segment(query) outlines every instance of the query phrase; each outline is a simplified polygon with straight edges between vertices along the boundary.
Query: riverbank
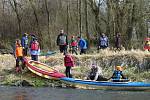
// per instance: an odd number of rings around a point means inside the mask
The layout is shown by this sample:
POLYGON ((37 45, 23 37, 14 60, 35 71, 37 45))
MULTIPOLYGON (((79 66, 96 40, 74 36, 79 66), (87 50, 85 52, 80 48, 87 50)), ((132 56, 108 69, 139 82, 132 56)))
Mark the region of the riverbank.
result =
MULTIPOLYGON (((139 50, 127 51, 122 51, 118 52, 103 50, 105 51, 101 51, 98 53, 94 52, 90 54, 84 55, 74 55, 74 57, 76 65, 72 70, 72 73, 75 78, 79 78, 84 79, 89 71, 90 70, 90 66, 93 61, 95 61, 99 67, 101 67, 105 77, 109 77, 111 76, 115 65, 119 65, 123 63, 126 65, 126 70, 125 68, 124 73, 130 80, 135 81, 143 81, 150 82, 150 70, 149 72, 150 66, 150 53, 148 52, 144 52, 139 50)), ((15 60, 13 56, 5 54, 6 55, 0 55, 0 83, 1 85, 18 86, 30 86, 39 87, 43 86, 56 87, 69 87, 69 86, 63 83, 58 80, 53 80, 45 79, 36 75, 32 73, 27 69, 26 69, 21 73, 15 73, 14 69, 15 65, 15 60)), ((41 56, 40 59, 41 62, 45 63, 59 71, 63 73, 64 73, 65 68, 63 64, 63 55, 58 53, 55 53, 57 54, 47 57, 41 56)))

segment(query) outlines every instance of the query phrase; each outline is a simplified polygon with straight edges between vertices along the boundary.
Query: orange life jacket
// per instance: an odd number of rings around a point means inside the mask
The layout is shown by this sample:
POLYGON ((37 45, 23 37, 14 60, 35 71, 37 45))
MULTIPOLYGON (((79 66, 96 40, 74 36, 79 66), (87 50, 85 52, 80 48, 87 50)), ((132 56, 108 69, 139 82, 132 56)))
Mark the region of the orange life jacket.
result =
POLYGON ((22 46, 16 45, 16 49, 15 54, 16 52, 16 57, 23 56, 23 50, 22 46))

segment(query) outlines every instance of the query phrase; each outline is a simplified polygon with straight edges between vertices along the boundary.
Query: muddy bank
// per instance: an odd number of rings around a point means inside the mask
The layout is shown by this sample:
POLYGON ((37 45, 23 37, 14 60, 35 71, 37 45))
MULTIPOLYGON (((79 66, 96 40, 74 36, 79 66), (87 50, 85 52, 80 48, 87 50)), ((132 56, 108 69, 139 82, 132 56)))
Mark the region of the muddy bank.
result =
MULTIPOLYGON (((94 53, 86 55, 74 55, 74 57, 76 65, 72 70, 72 73, 75 78, 80 78, 84 79, 87 75, 90 69, 90 66, 92 62, 96 62, 99 67, 101 67, 105 77, 110 77, 112 74, 114 67, 114 66, 119 65, 123 63, 126 65, 126 69, 124 70, 124 74, 130 79, 133 81, 145 81, 150 82, 150 70, 149 72, 150 66, 150 53, 136 50, 137 51, 122 51, 118 52, 110 51, 104 50, 106 51, 101 51, 98 53, 94 53)), ((15 60, 13 56, 11 55, 0 55, 0 81, 1 85, 21 86, 33 86, 37 87, 41 86, 60 87, 68 87, 67 85, 57 80, 53 80, 45 79, 41 77, 37 76, 26 69, 21 73, 15 73, 14 68, 15 64, 15 60)), ((47 64, 52 67, 53 67, 63 73, 64 73, 65 68, 63 64, 63 55, 59 54, 57 54, 52 56, 46 57, 40 57, 40 61, 47 64)))

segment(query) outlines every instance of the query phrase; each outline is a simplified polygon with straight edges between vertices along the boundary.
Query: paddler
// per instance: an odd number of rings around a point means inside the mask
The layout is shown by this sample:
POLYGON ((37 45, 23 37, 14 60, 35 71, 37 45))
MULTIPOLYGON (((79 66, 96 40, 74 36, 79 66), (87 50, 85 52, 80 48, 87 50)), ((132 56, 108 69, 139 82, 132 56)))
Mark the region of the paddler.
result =
POLYGON ((115 69, 111 78, 109 79, 112 79, 113 82, 121 82, 128 81, 128 79, 124 76, 122 71, 123 71, 125 67, 121 66, 115 66, 115 69))

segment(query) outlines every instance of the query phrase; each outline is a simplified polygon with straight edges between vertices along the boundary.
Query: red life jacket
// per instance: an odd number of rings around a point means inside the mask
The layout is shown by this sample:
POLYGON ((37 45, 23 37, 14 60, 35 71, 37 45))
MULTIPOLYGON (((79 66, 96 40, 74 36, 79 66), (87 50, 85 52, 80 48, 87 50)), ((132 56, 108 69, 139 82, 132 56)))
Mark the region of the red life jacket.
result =
POLYGON ((31 44, 31 50, 38 50, 39 48, 39 43, 37 41, 33 41, 31 44))

